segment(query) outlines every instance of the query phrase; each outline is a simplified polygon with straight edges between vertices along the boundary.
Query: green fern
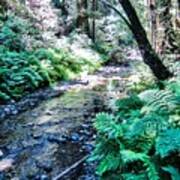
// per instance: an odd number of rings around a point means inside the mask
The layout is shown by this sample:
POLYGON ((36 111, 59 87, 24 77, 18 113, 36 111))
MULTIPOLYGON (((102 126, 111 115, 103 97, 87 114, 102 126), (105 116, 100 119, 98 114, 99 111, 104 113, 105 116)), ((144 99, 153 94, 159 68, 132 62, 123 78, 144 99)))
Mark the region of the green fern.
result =
POLYGON ((156 141, 156 153, 160 155, 163 158, 168 156, 172 154, 170 153, 179 153, 180 151, 180 129, 169 129, 165 131, 160 134, 156 141))
POLYGON ((101 113, 96 116, 95 126, 99 133, 101 133, 107 136, 111 139, 112 138, 117 138, 122 136, 122 127, 117 123, 115 121, 113 116, 105 113, 101 113))
POLYGON ((146 91, 145 91, 140 94, 139 95, 140 99, 145 102, 145 105, 142 109, 142 113, 143 113, 147 114, 151 112, 155 112, 161 114, 166 114, 172 111, 176 108, 178 104, 178 100, 174 94, 173 93, 173 92, 166 90, 148 90, 146 91))
POLYGON ((150 161, 150 157, 147 155, 143 153, 138 153, 128 150, 122 150, 121 152, 121 156, 124 166, 127 164, 132 163, 138 161, 144 162, 143 163, 146 168, 146 172, 149 179, 150 180, 158 180, 159 178, 158 173, 154 164, 150 161))
POLYGON ((120 176, 123 177, 120 179, 125 180, 147 180, 147 175, 143 173, 139 174, 131 173, 124 173, 120 176))
POLYGON ((180 172, 177 170, 179 169, 177 169, 172 166, 165 166, 167 167, 162 167, 163 170, 167 172, 171 175, 172 180, 179 180, 180 178, 180 172))
POLYGON ((118 169, 120 167, 121 163, 121 159, 120 154, 114 153, 110 152, 112 153, 107 154, 102 160, 98 166, 97 169, 97 171, 96 171, 98 175, 103 175, 105 172, 110 171, 114 171, 118 169))
MULTIPOLYGON (((162 170, 164 166, 170 166, 176 164, 180 148, 180 129, 179 129, 173 124, 179 122, 179 112, 180 114, 178 103, 179 103, 176 92, 168 87, 164 90, 147 90, 139 95, 116 101, 117 111, 113 114, 102 113, 98 114, 95 121, 95 125, 98 137, 97 138, 96 146, 91 159, 98 162, 97 172, 103 180, 110 179, 138 179, 157 180, 163 178, 162 170), (149 108, 147 112, 146 108, 149 108)), ((169 168, 163 170, 171 174, 172 178, 177 177, 178 173, 173 168, 169 168)))
POLYGON ((175 94, 178 98, 180 95, 180 81, 176 80, 178 81, 168 82, 165 83, 165 84, 167 88, 168 89, 174 93, 175 93, 175 94))
POLYGON ((0 100, 5 101, 7 101, 11 99, 10 96, 9 96, 5 93, 0 91, 0 100))

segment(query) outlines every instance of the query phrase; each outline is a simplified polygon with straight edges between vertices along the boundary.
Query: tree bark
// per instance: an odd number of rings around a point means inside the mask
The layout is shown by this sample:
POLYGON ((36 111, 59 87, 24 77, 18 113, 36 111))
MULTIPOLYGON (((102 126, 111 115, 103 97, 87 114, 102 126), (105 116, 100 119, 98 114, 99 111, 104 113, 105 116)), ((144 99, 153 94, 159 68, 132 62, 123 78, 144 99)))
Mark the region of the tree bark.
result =
POLYGON ((159 4, 160 10, 159 18, 160 20, 160 24, 162 27, 164 36, 162 41, 161 44, 161 54, 176 54, 180 53, 180 48, 179 48, 177 40, 175 31, 174 30, 172 20, 172 16, 170 12, 171 6, 172 4, 171 0, 161 0, 159 4))
POLYGON ((156 8, 156 4, 155 0, 149 0, 149 4, 148 2, 149 6, 150 14, 150 18, 151 34, 151 42, 154 49, 156 50, 157 41, 156 43, 157 37, 157 19, 156 8))
MULTIPOLYGON (((92 40, 95 44, 96 38, 96 19, 95 15, 93 15, 92 26, 92 40)), ((96 12, 98 7, 97 8, 98 4, 97 0, 93 0, 92 3, 92 11, 93 13, 96 12)))
POLYGON ((150 43, 148 39, 145 31, 137 15, 136 11, 129 0, 119 0, 119 2, 124 10, 131 24, 130 28, 136 40, 141 53, 145 63, 149 66, 156 77, 160 80, 164 80, 172 76, 172 75, 168 70, 163 64, 158 56, 155 52, 150 43))
POLYGON ((89 35, 89 20, 87 12, 88 10, 88 1, 86 0, 77 0, 77 6, 78 14, 77 18, 76 27, 80 29, 88 35, 89 35))
POLYGON ((179 29, 180 27, 180 0, 177 0, 177 10, 176 23, 175 21, 176 25, 176 28, 179 29))

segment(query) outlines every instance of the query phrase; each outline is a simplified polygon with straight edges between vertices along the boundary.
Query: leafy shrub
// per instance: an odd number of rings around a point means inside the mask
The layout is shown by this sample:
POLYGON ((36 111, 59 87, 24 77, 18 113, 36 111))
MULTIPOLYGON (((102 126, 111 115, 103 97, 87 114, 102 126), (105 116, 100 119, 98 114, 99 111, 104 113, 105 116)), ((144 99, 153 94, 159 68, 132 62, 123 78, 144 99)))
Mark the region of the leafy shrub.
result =
MULTIPOLYGON (((26 49, 26 43, 25 36, 32 35, 35 35, 35 31, 31 24, 28 20, 23 19, 20 17, 16 16, 13 14, 8 14, 6 18, 4 19, 3 24, 0 30, 0 45, 2 45, 6 47, 8 49, 12 51, 18 51, 18 52, 26 49)), ((30 37, 34 38, 32 36, 30 37)))
MULTIPOLYGON (((179 85, 178 83, 172 84, 170 83, 165 90, 160 90, 156 89, 143 92, 137 96, 132 96, 127 98, 121 99, 116 102, 117 110, 114 114, 101 113, 97 115, 95 122, 95 127, 98 134, 96 143, 96 147, 90 159, 90 160, 98 162, 97 170, 97 174, 100 175, 101 179, 123 179, 127 180, 134 179, 142 180, 147 179, 151 180, 164 179, 179 179, 180 176, 178 166, 179 159, 180 145, 179 139, 180 135, 180 127, 178 123, 176 123, 176 127, 172 121, 172 116, 178 116, 179 110, 179 97, 176 90, 179 85)), ((180 119, 177 120, 179 123, 180 119)))

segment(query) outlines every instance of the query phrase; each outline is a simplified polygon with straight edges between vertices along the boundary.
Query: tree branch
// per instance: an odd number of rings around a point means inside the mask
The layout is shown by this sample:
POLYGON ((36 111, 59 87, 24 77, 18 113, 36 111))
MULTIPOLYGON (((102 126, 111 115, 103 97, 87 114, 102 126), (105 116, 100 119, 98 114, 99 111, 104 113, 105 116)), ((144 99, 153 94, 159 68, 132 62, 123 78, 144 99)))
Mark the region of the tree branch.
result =
POLYGON ((55 177, 51 179, 53 180, 60 180, 69 173, 75 169, 83 163, 88 157, 89 156, 86 156, 84 157, 68 168, 64 171, 55 177))
POLYGON ((109 3, 103 0, 101 0, 102 3, 115 11, 121 18, 131 30, 132 26, 128 20, 127 18, 126 20, 126 16, 125 18, 120 11, 115 7, 109 3))

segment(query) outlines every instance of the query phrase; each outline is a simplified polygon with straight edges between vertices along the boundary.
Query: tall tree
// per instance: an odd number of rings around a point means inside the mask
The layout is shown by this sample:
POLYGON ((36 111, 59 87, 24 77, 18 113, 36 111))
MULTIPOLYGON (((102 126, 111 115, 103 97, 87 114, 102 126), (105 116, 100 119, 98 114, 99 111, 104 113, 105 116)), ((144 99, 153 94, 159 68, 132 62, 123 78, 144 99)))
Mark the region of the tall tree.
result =
POLYGON ((149 11, 150 13, 149 12, 150 16, 150 20, 151 34, 151 42, 153 46, 153 47, 156 51, 157 39, 157 20, 156 5, 156 0, 148 0, 149 11))
POLYGON ((172 76, 172 74, 164 65, 161 60, 152 47, 147 37, 147 35, 139 19, 135 9, 132 5, 130 1, 131 0, 119 0, 119 2, 124 10, 127 17, 127 18, 115 7, 109 3, 105 2, 107 1, 101 1, 105 4, 114 10, 124 21, 130 29, 132 32, 134 36, 139 48, 145 64, 147 64, 150 68, 155 76, 160 80, 164 80, 167 79, 172 76))
POLYGON ((172 20, 172 16, 170 11, 172 3, 171 0, 161 0, 160 2, 159 0, 160 15, 159 13, 160 24, 164 32, 163 31, 164 36, 161 45, 162 54, 176 54, 180 53, 180 47, 178 45, 176 34, 174 30, 172 20))
MULTIPOLYGON (((94 43, 96 39, 96 19, 95 14, 94 15, 93 13, 92 27, 92 39, 94 43)), ((92 0, 92 12, 94 13, 97 11, 98 5, 98 0, 92 0)))
POLYGON ((180 28, 180 0, 177 0, 177 13, 176 16, 177 14, 176 19, 175 22, 176 20, 175 24, 176 22, 176 27, 179 28, 180 28))
POLYGON ((172 76, 172 75, 164 65, 158 56, 155 52, 150 43, 148 39, 145 31, 137 15, 136 11, 129 0, 119 0, 119 2, 124 10, 127 16, 127 18, 122 15, 120 11, 119 11, 108 3, 108 4, 104 1, 102 1, 108 5, 115 10, 125 22, 132 32, 136 40, 141 53, 144 61, 150 68, 156 77, 161 80, 164 80, 172 76))
POLYGON ((77 2, 77 9, 78 13, 77 18, 76 27, 80 29, 84 32, 89 35, 89 20, 87 10, 88 12, 88 1, 86 0, 76 0, 77 2))

